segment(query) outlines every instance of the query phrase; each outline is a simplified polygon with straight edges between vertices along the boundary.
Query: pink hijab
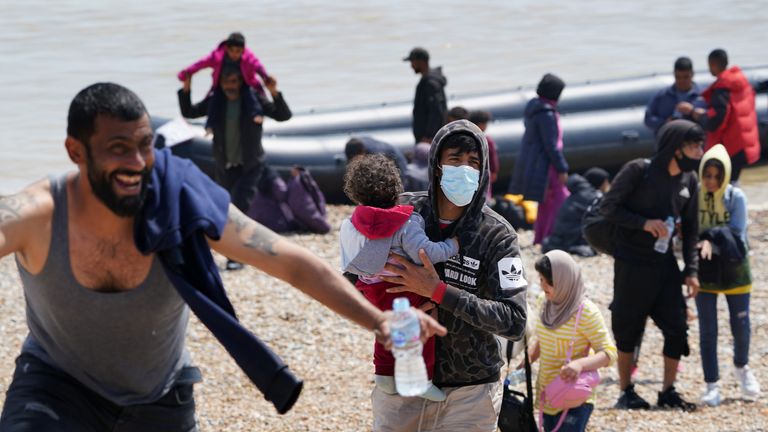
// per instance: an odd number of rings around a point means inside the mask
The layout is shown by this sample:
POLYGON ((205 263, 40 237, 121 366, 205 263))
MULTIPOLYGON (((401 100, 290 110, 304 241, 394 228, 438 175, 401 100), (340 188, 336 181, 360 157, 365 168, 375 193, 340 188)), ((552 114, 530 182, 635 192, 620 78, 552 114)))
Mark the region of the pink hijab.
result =
POLYGON ((551 263, 554 292, 553 300, 545 300, 541 313, 541 322, 549 329, 556 329, 565 323, 577 312, 585 297, 585 290, 579 266, 568 253, 560 250, 553 250, 545 254, 551 263))

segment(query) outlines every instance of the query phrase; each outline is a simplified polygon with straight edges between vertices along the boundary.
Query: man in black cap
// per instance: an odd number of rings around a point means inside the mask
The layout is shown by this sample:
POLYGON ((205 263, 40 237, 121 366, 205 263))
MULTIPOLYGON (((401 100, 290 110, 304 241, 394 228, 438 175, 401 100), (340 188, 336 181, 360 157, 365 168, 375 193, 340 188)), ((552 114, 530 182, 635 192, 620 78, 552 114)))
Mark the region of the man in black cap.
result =
POLYGON ((410 61, 414 73, 423 75, 417 86, 414 102, 412 127, 416 143, 422 142, 431 143, 432 139, 438 130, 444 125, 447 109, 447 102, 444 90, 447 81, 442 73, 441 66, 430 70, 429 63, 429 53, 423 48, 417 47, 412 49, 408 56, 402 61, 410 61))

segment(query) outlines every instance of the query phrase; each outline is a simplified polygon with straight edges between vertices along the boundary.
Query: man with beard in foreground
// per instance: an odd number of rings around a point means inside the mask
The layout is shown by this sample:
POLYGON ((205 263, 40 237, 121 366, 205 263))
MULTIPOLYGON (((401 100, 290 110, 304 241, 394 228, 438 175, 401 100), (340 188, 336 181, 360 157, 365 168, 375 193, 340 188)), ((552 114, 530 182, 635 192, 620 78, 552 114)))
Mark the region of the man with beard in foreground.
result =
MULTIPOLYGON (((281 413, 287 411, 299 395, 301 384, 271 351, 238 323, 220 280, 210 249, 254 266, 289 283, 363 327, 375 332, 380 343, 391 344, 386 315, 368 302, 339 273, 305 249, 277 235, 248 218, 230 202, 228 194, 187 161, 171 156, 168 150, 153 150, 150 120, 143 103, 133 92, 114 83, 97 83, 79 92, 70 106, 65 147, 79 171, 39 181, 15 195, 0 199, 0 257, 14 252, 24 289, 29 333, 23 345, 0 418, 0 431, 197 431, 192 384, 200 381, 200 371, 192 366, 184 341, 190 307, 226 348, 249 377, 281 413)), ((419 311, 424 338, 433 333, 445 334, 445 329, 419 311)))

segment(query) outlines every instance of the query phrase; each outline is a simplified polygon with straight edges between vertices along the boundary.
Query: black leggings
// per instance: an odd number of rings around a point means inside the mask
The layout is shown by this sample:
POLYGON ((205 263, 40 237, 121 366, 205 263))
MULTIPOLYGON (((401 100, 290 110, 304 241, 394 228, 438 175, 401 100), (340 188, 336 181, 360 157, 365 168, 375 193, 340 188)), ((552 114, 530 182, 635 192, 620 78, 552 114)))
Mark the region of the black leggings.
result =
MULTIPOLYGON (((181 383, 182 379, 165 395, 154 403, 128 406, 118 406, 87 388, 70 376, 29 354, 22 353, 17 359, 13 379, 8 390, 0 419, 0 432, 101 432, 105 431, 120 432, 196 432, 195 407, 192 382, 181 383)), ((199 376, 198 368, 184 368, 180 377, 191 374, 199 376)))

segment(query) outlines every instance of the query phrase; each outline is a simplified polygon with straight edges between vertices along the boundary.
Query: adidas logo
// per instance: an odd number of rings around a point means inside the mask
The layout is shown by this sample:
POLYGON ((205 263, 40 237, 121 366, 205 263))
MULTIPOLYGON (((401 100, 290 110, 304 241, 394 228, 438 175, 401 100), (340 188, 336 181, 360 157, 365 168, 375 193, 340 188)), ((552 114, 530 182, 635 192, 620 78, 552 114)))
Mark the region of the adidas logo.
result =
POLYGON ((528 284, 523 275, 523 264, 521 258, 517 257, 508 257, 498 261, 499 280, 502 288, 519 288, 528 284))

